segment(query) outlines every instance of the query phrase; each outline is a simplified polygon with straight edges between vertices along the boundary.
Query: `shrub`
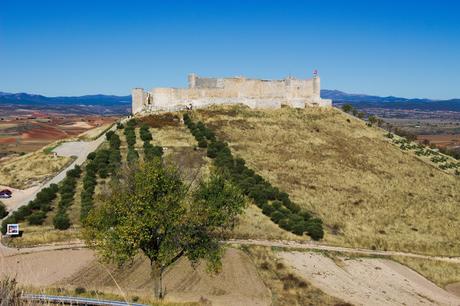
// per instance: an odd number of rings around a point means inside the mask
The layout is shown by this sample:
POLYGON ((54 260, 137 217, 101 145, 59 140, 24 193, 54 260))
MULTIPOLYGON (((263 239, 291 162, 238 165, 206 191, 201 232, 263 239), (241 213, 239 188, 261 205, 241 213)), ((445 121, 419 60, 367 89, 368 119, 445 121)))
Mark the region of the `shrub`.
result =
POLYGON ((106 139, 110 141, 111 137, 116 134, 113 132, 115 131, 111 131, 111 130, 107 132, 105 136, 106 136, 106 139))
POLYGON ((53 222, 55 228, 61 230, 65 230, 69 228, 70 226, 70 222, 69 218, 67 214, 62 212, 60 212, 54 217, 53 222))
POLYGON ((299 235, 303 235, 303 233, 307 231, 307 225, 304 221, 300 221, 293 224, 291 229, 294 234, 299 235))
POLYGON ((263 214, 268 215, 266 216, 271 216, 271 215, 275 209, 272 207, 273 206, 267 203, 264 203, 262 206, 262 210, 263 214))
POLYGON ((285 216, 282 212, 275 210, 271 215, 271 220, 276 223, 278 224, 280 220, 284 219, 285 217, 285 216))
POLYGON ((75 289, 75 294, 78 295, 86 293, 86 289, 83 287, 78 287, 76 288, 75 289))
POLYGON ((1 202, 0 203, 0 218, 2 219, 8 215, 8 213, 5 205, 1 202))
POLYGON ((315 219, 310 219, 310 220, 306 222, 306 230, 309 236, 314 240, 319 240, 323 238, 324 234, 323 228, 322 226, 322 222, 320 219, 314 218, 315 219))
POLYGON ((198 147, 202 148, 206 148, 207 146, 207 141, 204 139, 200 139, 198 142, 198 147))
POLYGON ((117 129, 123 129, 124 127, 125 126, 121 123, 117 123, 117 127, 116 125, 117 129))
POLYGON ((87 159, 90 160, 94 160, 96 157, 96 153, 94 152, 92 152, 88 154, 87 159))
POLYGON ((285 218, 286 219, 281 219, 278 224, 282 229, 290 231, 292 227, 291 228, 291 223, 289 219, 285 218))
POLYGON ((32 225, 42 225, 46 217, 46 212, 42 211, 37 211, 35 212, 34 212, 30 215, 29 215, 27 219, 29 224, 32 225))
POLYGON ((27 304, 22 300, 22 290, 18 286, 17 282, 14 278, 10 278, 7 276, 0 281, 0 305, 17 306, 23 305, 27 304))
POLYGON ((342 110, 347 113, 348 113, 353 110, 353 106, 350 104, 345 104, 342 106, 342 110))

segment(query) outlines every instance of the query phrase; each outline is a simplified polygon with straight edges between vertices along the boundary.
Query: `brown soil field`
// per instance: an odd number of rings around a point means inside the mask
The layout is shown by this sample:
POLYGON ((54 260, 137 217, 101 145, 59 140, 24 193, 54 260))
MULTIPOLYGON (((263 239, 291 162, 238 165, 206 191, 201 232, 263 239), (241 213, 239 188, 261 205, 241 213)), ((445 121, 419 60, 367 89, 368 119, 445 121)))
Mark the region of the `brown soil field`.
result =
POLYGON ((25 153, 32 152, 57 140, 65 139, 74 137, 91 130, 103 126, 107 126, 117 120, 117 117, 85 116, 72 116, 50 115, 48 116, 36 116, 21 118, 12 118, 0 121, 0 157, 20 153, 25 153))
POLYGON ((364 122, 335 109, 308 108, 304 109, 283 108, 278 110, 251 110, 241 107, 215 107, 192 112, 196 120, 201 119, 216 132, 219 138, 228 141, 234 154, 246 160, 247 165, 278 188, 289 193, 293 201, 322 218, 325 224, 325 242, 331 244, 381 250, 394 250, 437 255, 460 255, 460 244, 454 243, 460 239, 460 231, 454 230, 460 227, 460 179, 444 172, 417 158, 414 153, 402 151, 384 137, 385 131, 374 127, 367 127, 364 122))
POLYGON ((427 140, 431 143, 435 144, 436 146, 443 147, 450 147, 448 148, 456 147, 460 147, 460 134, 441 134, 437 135, 418 135, 417 138, 420 141, 427 140))

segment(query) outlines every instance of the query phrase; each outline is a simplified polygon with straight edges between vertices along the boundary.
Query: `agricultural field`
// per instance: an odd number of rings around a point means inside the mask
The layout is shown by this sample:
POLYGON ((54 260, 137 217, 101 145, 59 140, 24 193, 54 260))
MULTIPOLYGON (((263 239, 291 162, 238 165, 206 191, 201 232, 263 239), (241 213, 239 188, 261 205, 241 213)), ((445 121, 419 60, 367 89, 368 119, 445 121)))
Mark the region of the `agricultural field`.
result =
POLYGON ((33 113, 21 116, 9 116, 1 118, 0 123, 0 164, 6 158, 33 152, 58 140, 62 140, 80 136, 86 140, 90 140, 98 136, 114 122, 119 118, 115 117, 89 116, 69 116, 58 114, 33 113))

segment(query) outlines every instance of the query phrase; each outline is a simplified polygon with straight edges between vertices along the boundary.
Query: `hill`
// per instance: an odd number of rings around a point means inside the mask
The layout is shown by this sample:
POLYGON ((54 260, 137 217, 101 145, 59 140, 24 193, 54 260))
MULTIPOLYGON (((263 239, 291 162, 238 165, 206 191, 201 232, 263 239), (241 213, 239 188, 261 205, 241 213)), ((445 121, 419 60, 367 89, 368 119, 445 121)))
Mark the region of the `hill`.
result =
POLYGON ((452 111, 456 112, 460 111, 460 99, 439 100, 435 100, 420 98, 406 98, 390 96, 385 97, 361 94, 351 94, 336 90, 321 90, 321 97, 328 99, 332 99, 335 104, 340 104, 349 103, 358 108, 378 108, 391 109, 412 110, 435 111, 452 111))
POLYGON ((42 95, 38 95, 25 93, 10 93, 0 92, 0 109, 6 109, 10 108, 14 109, 20 107, 30 110, 52 112, 56 112, 71 113, 81 115, 97 114, 98 115, 124 115, 129 114, 131 107, 131 96, 124 96, 104 95, 100 94, 69 97, 47 97, 42 95))
POLYGON ((460 227, 460 181, 458 177, 448 174, 417 158, 414 154, 402 151, 385 138, 383 130, 366 126, 364 122, 334 109, 307 108, 303 109, 284 108, 279 110, 255 111, 240 107, 226 107, 194 111, 195 116, 216 132, 219 138, 228 141, 233 152, 244 159, 249 166, 275 186, 289 193, 295 202, 318 215, 324 220, 327 230, 324 241, 331 244, 386 250, 396 250, 441 255, 459 255, 460 246, 454 242, 460 238, 460 232, 453 230, 460 227))

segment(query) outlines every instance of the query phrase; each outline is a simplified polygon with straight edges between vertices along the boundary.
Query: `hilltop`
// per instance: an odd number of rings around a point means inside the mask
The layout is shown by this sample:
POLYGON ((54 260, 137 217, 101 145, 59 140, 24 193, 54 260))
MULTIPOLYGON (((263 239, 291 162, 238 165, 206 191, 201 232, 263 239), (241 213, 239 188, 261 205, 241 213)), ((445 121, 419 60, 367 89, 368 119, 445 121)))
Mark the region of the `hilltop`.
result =
POLYGON ((460 227, 460 179, 444 172, 421 160, 411 153, 403 151, 384 137, 385 132, 379 128, 369 127, 364 122, 333 108, 318 108, 267 110, 256 111, 239 107, 197 110, 194 115, 215 131, 218 137, 227 141, 235 155, 243 158, 249 166, 275 186, 288 193, 294 201, 323 219, 326 226, 325 241, 332 244, 373 249, 406 251, 439 255, 460 255, 460 246, 454 242, 460 238, 460 232, 453 230, 460 227))

